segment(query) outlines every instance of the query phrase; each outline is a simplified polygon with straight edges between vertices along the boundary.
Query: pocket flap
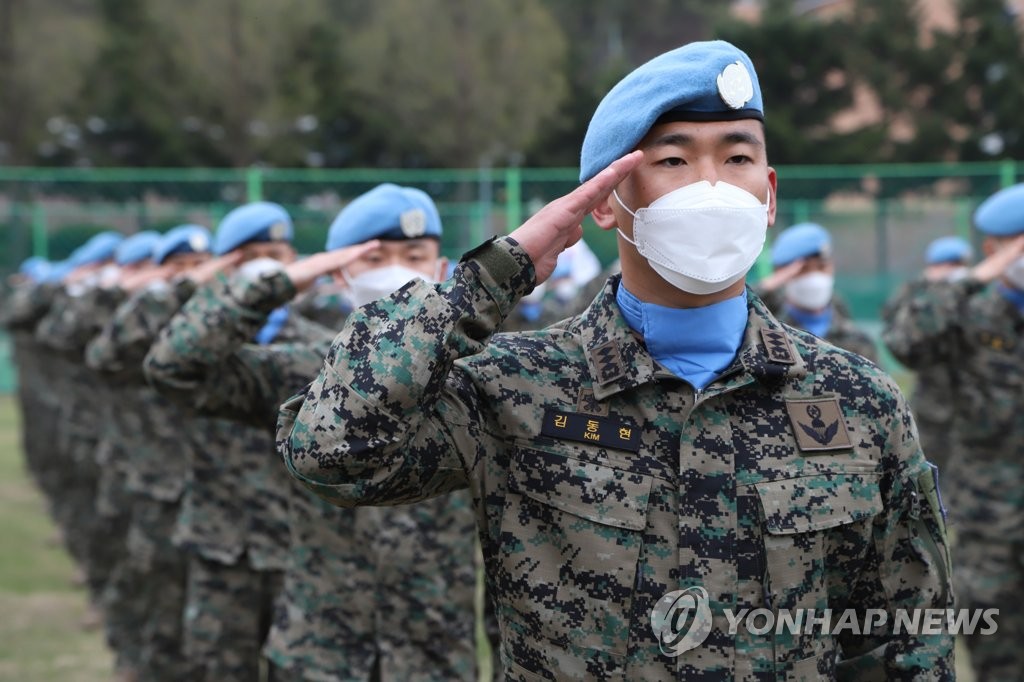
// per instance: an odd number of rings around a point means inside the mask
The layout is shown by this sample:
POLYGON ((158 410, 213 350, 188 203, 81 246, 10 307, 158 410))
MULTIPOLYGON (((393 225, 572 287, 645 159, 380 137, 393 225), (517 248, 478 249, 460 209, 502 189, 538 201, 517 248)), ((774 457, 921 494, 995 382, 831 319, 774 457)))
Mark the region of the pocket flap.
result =
POLYGON ((755 485, 762 504, 768 533, 786 535, 830 528, 876 515, 882 510, 882 506, 877 473, 826 473, 759 483, 755 485))
POLYGON ((646 514, 652 483, 652 477, 551 453, 532 450, 519 450, 510 472, 510 490, 572 514, 601 524, 633 530, 643 530, 646 525, 646 514))

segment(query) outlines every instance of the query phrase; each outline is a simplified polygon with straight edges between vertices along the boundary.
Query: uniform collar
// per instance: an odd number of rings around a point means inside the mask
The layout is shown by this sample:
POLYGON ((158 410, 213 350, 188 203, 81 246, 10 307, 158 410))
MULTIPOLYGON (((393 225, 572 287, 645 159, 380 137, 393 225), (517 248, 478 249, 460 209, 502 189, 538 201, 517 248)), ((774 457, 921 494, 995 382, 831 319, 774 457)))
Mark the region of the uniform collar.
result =
MULTIPOLYGON (((590 306, 575 320, 570 330, 579 334, 593 380, 594 395, 597 400, 661 379, 679 379, 658 364, 647 350, 640 335, 631 330, 622 315, 616 302, 616 293, 622 275, 615 275, 610 278, 590 306)), ((747 291, 748 322, 740 348, 733 362, 704 390, 705 394, 728 390, 753 380, 765 383, 774 383, 806 375, 806 365, 795 348, 793 338, 749 287, 747 291)))

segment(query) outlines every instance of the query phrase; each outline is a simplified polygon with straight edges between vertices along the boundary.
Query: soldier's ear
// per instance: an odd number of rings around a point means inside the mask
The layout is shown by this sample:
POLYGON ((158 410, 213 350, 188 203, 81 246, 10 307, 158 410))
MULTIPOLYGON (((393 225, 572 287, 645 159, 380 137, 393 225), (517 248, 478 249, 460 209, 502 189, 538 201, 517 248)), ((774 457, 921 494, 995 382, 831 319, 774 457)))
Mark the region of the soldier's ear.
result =
POLYGON ((987 235, 982 242, 982 251, 985 257, 991 256, 993 254, 999 249, 1000 244, 1000 240, 987 235))
POLYGON ((613 205, 615 201, 614 196, 610 195, 597 206, 593 210, 591 214, 596 224, 603 230, 615 229, 618 225, 613 209, 613 205))

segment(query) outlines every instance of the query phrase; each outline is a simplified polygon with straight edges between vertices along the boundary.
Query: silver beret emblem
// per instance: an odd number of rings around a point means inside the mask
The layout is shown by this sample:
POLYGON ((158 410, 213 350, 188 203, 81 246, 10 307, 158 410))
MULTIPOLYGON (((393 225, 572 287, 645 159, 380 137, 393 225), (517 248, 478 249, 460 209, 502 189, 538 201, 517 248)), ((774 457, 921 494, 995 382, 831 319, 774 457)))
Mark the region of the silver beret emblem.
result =
POLYGON ((188 239, 188 244, 192 251, 199 253, 208 251, 209 241, 205 235, 198 233, 191 235, 188 239))
POLYGON ((414 238, 422 236, 426 230, 426 215, 423 209, 415 208, 406 211, 400 214, 400 225, 403 235, 408 238, 414 238))
POLYGON ((287 234, 287 225, 282 222, 276 222, 269 227, 268 234, 270 240, 276 241, 283 240, 287 234))
POLYGON ((753 98, 754 92, 752 79, 747 69, 739 60, 724 68, 717 78, 717 84, 720 96, 727 106, 733 109, 740 109, 753 98))

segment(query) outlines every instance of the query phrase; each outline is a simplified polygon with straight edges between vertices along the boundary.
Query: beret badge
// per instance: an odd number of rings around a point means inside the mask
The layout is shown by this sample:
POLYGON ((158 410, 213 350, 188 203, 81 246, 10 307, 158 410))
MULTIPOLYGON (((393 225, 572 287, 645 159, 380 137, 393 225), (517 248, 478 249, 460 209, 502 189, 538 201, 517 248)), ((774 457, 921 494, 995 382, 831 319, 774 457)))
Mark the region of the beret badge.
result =
POLYGON ((403 212, 400 216, 400 225, 403 235, 408 238, 415 238, 423 235, 426 231, 426 215, 423 209, 415 208, 403 212))
POLYGON ((280 222, 276 222, 269 227, 268 232, 269 239, 276 241, 285 239, 288 231, 286 223, 280 222))
POLYGON ((726 66, 717 78, 717 84, 720 96, 725 104, 733 109, 740 109, 754 97, 754 89, 752 79, 746 68, 739 60, 726 66))
POLYGON ((208 250, 209 242, 208 238, 204 235, 199 233, 191 235, 188 239, 188 244, 192 251, 199 253, 200 252, 204 252, 208 250))

